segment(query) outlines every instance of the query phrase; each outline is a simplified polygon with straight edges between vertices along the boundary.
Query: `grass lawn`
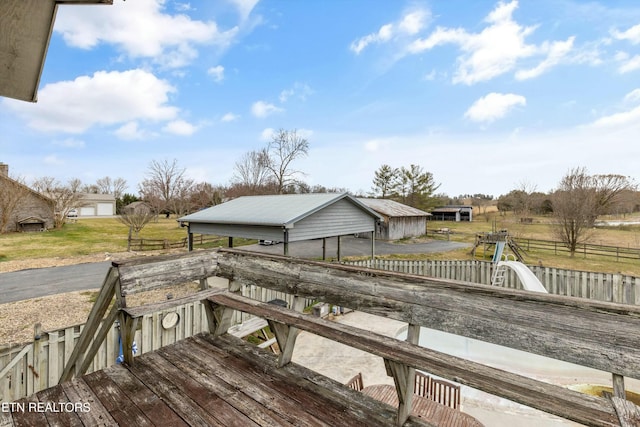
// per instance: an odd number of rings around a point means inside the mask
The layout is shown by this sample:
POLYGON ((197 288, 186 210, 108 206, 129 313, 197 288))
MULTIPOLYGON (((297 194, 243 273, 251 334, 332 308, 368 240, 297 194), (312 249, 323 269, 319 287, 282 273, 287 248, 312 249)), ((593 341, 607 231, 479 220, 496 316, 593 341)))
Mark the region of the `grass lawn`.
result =
MULTIPOLYGON (((18 260, 32 258, 67 257, 104 253, 126 252, 127 245, 128 228, 114 218, 84 218, 72 223, 66 223, 62 229, 38 233, 12 233, 0 235, 0 261, 18 260)), ((150 222, 140 233, 140 238, 177 240, 185 238, 187 234, 186 228, 181 228, 175 219, 167 219, 163 217, 156 222, 150 222)), ((241 239, 235 239, 234 244, 242 244, 241 239)), ((219 242, 226 245, 226 237, 219 242)))

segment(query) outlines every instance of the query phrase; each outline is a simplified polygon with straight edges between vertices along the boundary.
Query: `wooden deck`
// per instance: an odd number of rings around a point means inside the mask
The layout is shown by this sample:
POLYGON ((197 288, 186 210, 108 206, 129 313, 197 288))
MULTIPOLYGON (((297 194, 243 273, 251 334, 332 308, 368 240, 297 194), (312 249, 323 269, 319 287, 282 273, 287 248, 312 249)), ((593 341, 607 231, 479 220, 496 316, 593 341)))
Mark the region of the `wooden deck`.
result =
MULTIPOLYGON (((114 425, 141 426, 346 426, 395 425, 396 410, 372 398, 307 369, 292 363, 277 369, 274 355, 229 335, 216 338, 208 334, 201 334, 136 358, 132 366, 118 365, 80 377, 40 392, 30 398, 12 403, 12 412, 0 412, 0 426, 34 426, 61 425, 110 426, 114 425), (65 409, 65 402, 80 409, 71 411, 65 409)), ((455 422, 452 418, 447 423, 439 424, 411 416, 405 426, 460 425, 479 425, 455 422)), ((443 407, 453 414, 468 415, 443 407)))

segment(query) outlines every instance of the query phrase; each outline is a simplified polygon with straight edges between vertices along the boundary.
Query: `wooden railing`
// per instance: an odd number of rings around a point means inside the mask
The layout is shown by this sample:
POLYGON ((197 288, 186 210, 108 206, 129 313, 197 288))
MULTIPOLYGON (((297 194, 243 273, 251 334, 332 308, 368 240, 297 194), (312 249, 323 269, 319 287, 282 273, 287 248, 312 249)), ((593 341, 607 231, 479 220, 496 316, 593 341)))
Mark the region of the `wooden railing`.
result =
MULTIPOLYGON (((219 275, 240 283, 259 283, 266 288, 291 292, 298 297, 312 298, 408 323, 408 341, 404 342, 340 323, 328 322, 228 293, 217 294, 210 297, 219 313, 225 313, 224 308, 244 311, 264 318, 274 325, 283 325, 278 344, 293 351, 296 338, 288 338, 287 332, 303 330, 385 358, 388 373, 394 376, 401 402, 408 402, 407 390, 413 390, 413 379, 409 373, 413 368, 586 425, 599 426, 622 425, 617 414, 637 414, 640 409, 625 399, 624 376, 640 379, 640 308, 631 306, 457 282, 347 266, 299 260, 269 255, 258 255, 222 249, 218 259, 219 275), (427 327, 612 373, 614 395, 611 400, 587 395, 554 385, 425 348, 416 345, 420 327, 427 327)), ((215 334, 223 333, 226 327, 223 322, 215 324, 215 334)), ((408 409, 400 407, 400 420, 408 409)), ((288 363, 285 355, 280 363, 288 363)))
POLYGON ((625 399, 624 377, 640 379, 640 311, 638 307, 486 286, 348 266, 222 249, 217 251, 201 251, 177 256, 149 258, 114 264, 107 277, 88 320, 62 373, 62 381, 86 373, 115 319, 119 319, 126 363, 134 364, 132 345, 138 325, 145 315, 170 309, 174 306, 199 301, 203 303, 209 329, 214 337, 225 334, 232 325, 235 310, 266 319, 277 340, 280 351, 278 367, 290 363, 299 331, 305 331, 364 351, 383 358, 389 375, 393 376, 400 405, 398 409, 398 425, 402 425, 409 415, 416 369, 589 426, 613 426, 640 421, 633 418, 640 409, 625 399), (446 354, 417 345, 422 326, 508 347, 612 373, 613 395, 610 399, 586 395, 569 389, 446 354), (330 321, 302 313, 305 299, 314 299, 408 323, 407 341, 403 341, 342 323, 330 321), (127 307, 126 298, 131 294, 193 280, 201 281, 203 290, 183 299, 137 307, 127 307), (242 286, 258 286, 294 296, 290 309, 238 295, 242 286), (209 289, 204 285, 212 275, 230 280, 227 288, 209 289))
MULTIPOLYGON (((536 265, 527 265, 532 271, 550 294, 560 295, 633 305, 640 305, 640 277, 625 275, 617 273, 602 273, 563 269, 536 265)), ((490 261, 468 260, 451 261, 431 260, 408 260, 366 259, 368 260, 343 262, 349 265, 444 279, 457 280, 490 285, 494 266, 490 261)), ((503 287, 513 289, 523 289, 515 271, 507 270, 503 287)))
MULTIPOLYGON (((10 402, 58 384, 62 370, 77 344, 85 325, 81 324, 51 331, 38 331, 33 335, 37 337, 32 343, 9 346, 0 349, 0 402, 10 402)), ((196 334, 209 331, 208 322, 202 301, 194 301, 186 304, 178 304, 167 310, 160 310, 143 315, 140 324, 140 328, 135 332, 136 354, 144 354, 196 334), (163 320, 168 313, 177 313, 179 320, 175 328, 165 329, 162 325, 163 320)), ((86 370, 87 374, 115 364, 120 352, 118 341, 119 337, 119 328, 115 324, 109 330, 86 370)), ((292 295, 258 287, 253 285, 242 285, 240 291, 243 296, 263 301, 282 300, 291 305, 294 299, 292 295)), ((234 325, 242 324, 253 317, 245 313, 236 312, 231 320, 234 325)), ((305 300, 305 307, 313 304, 314 300, 305 300)))

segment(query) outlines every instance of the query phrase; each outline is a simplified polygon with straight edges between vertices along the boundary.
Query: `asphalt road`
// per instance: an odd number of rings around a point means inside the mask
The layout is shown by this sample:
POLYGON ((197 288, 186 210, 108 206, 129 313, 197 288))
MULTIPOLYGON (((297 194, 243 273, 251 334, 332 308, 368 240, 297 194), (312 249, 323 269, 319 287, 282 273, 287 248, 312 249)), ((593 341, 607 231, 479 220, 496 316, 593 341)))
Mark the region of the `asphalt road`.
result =
POLYGON ((100 288, 110 266, 111 262, 101 262, 99 263, 89 263, 66 266, 30 269, 6 273, 0 273, 0 303, 4 303, 69 292, 89 289, 100 288))
MULTIPOLYGON (((111 264, 110 262, 102 262, 36 269, 31 269, 6 273, 0 273, 0 303, 5 303, 75 291, 100 288, 111 264)), ((442 252, 470 246, 464 243, 443 241, 433 241, 415 244, 397 244, 380 241, 375 241, 375 254, 398 254, 442 252)), ((289 246, 289 256, 311 259, 322 259, 322 240, 292 242, 289 246)), ((363 239, 346 236, 341 239, 341 256, 366 256, 371 254, 371 240, 363 239)), ((265 246, 256 244, 237 248, 239 249, 276 254, 283 254, 284 244, 265 246)), ((337 238, 327 239, 326 258, 330 260, 337 258, 337 238)))

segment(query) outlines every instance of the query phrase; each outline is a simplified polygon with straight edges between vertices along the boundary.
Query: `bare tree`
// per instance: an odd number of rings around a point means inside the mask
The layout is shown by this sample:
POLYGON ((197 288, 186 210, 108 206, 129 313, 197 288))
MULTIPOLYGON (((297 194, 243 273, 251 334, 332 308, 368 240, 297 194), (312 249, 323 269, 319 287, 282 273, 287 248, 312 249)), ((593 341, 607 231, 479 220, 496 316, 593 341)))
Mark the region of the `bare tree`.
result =
POLYGON ((296 129, 289 131, 280 128, 273 136, 266 150, 268 161, 266 165, 276 183, 278 194, 283 194, 285 188, 292 184, 296 183, 296 176, 303 173, 290 167, 295 160, 308 154, 309 146, 309 142, 304 138, 298 135, 296 129))
POLYGON ((202 182, 194 185, 191 195, 191 206, 193 210, 198 210, 221 204, 223 200, 223 196, 225 192, 225 189, 221 187, 217 187, 205 182, 202 182))
MULTIPOLYGON (((29 188, 25 185, 24 180, 18 177, 9 178, 0 176, 0 233, 8 232, 8 225, 12 218, 14 218, 21 204, 29 193, 29 188)), ((9 230, 13 230, 12 226, 9 230)))
POLYGON ((147 171, 146 177, 139 186, 140 193, 145 201, 151 205, 156 214, 163 212, 168 213, 171 211, 178 213, 183 213, 184 205, 183 201, 178 199, 188 196, 186 189, 190 188, 193 182, 185 177, 185 169, 179 167, 176 158, 171 163, 168 160, 160 161, 153 160, 150 164, 147 171))
POLYGON ((118 218, 118 220, 129 228, 128 237, 128 250, 130 250, 130 246, 132 235, 138 236, 140 231, 156 216, 151 206, 143 202, 136 202, 132 207, 124 209, 124 211, 118 218))
POLYGON ((554 231, 556 235, 567 247, 573 257, 579 244, 586 241, 597 217, 607 210, 622 192, 636 187, 628 178, 618 175, 589 175, 585 168, 574 168, 563 177, 558 188, 551 196, 553 214, 556 220, 554 231))
POLYGON ((67 216, 72 209, 81 207, 81 200, 82 196, 80 191, 82 186, 81 182, 78 178, 70 179, 66 185, 61 184, 59 181, 52 177, 42 177, 34 181, 32 185, 37 191, 53 200, 55 204, 54 217, 54 224, 55 228, 60 228, 65 224, 67 216))
POLYGON ((127 187, 127 183, 125 179, 119 178, 112 179, 108 176, 104 176, 106 177, 101 178, 96 181, 96 185, 100 194, 112 194, 116 199, 120 199, 127 187))
POLYGON ((244 154, 240 160, 235 163, 234 168, 235 172, 233 177, 234 183, 248 188, 251 193, 256 193, 258 189, 264 186, 269 181, 271 171, 267 167, 269 163, 269 156, 266 148, 259 151, 250 151, 244 154))

